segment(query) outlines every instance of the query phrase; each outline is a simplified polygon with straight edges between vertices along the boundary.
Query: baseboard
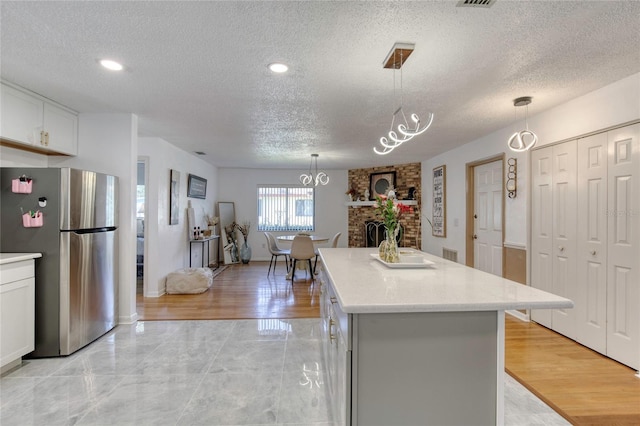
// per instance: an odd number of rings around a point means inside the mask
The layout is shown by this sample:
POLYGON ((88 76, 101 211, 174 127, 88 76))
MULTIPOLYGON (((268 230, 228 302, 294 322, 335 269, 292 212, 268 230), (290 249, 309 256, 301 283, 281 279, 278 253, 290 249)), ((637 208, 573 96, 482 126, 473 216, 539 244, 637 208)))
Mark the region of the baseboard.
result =
POLYGON ((136 312, 129 316, 121 316, 120 315, 118 324, 133 324, 137 322, 139 317, 138 316, 137 312, 136 312))

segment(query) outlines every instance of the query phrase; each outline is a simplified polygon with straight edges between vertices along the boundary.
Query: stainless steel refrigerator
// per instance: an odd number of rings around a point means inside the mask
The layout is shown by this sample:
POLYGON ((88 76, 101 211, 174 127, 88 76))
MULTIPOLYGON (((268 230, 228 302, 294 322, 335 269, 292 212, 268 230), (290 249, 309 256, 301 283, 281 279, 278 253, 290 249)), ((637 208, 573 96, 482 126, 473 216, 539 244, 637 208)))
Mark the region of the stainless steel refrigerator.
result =
POLYGON ((36 260, 35 293, 35 349, 28 357, 51 357, 68 355, 85 346, 115 327, 118 316, 118 177, 70 168, 12 168, 1 168, 0 181, 1 191, 0 252, 42 252, 42 258, 36 260))

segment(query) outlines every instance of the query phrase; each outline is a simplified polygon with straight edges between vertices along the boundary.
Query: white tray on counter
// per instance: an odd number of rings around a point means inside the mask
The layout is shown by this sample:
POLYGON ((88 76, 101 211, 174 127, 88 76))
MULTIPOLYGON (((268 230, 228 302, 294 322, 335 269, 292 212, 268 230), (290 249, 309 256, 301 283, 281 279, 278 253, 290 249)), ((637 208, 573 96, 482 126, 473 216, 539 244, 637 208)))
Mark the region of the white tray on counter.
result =
POLYGON ((435 265, 435 263, 429 260, 423 258, 421 262, 410 263, 404 262, 393 263, 389 263, 385 261, 380 258, 379 254, 375 253, 372 253, 369 255, 386 266, 390 268, 397 269, 405 269, 426 268, 435 265))

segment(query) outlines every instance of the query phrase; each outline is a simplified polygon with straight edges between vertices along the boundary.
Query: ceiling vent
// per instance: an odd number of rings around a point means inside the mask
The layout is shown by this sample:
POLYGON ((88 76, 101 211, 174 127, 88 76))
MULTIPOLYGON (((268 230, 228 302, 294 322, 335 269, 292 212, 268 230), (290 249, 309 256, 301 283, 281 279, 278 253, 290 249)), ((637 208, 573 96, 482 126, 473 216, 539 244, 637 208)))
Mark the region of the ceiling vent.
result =
POLYGON ((497 1, 495 0, 461 0, 457 3, 456 7, 464 7, 485 8, 490 8, 497 1))

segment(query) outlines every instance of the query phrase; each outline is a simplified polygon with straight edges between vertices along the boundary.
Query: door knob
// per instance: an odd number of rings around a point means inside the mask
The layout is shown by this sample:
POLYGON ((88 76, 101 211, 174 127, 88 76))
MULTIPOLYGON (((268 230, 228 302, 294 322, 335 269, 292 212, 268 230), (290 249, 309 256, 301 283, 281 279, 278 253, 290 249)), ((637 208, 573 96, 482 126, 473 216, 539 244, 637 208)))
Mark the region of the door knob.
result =
POLYGON ((563 246, 559 246, 558 248, 560 252, 563 252, 564 251, 564 247, 563 246))
POLYGON ((473 237, 474 240, 478 238, 476 234, 474 234, 473 237))
POLYGON ((592 250, 591 253, 591 255, 595 256, 597 254, 596 250, 592 250))
POLYGON ((474 214, 474 219, 477 219, 478 215, 477 217, 477 214, 474 214))

